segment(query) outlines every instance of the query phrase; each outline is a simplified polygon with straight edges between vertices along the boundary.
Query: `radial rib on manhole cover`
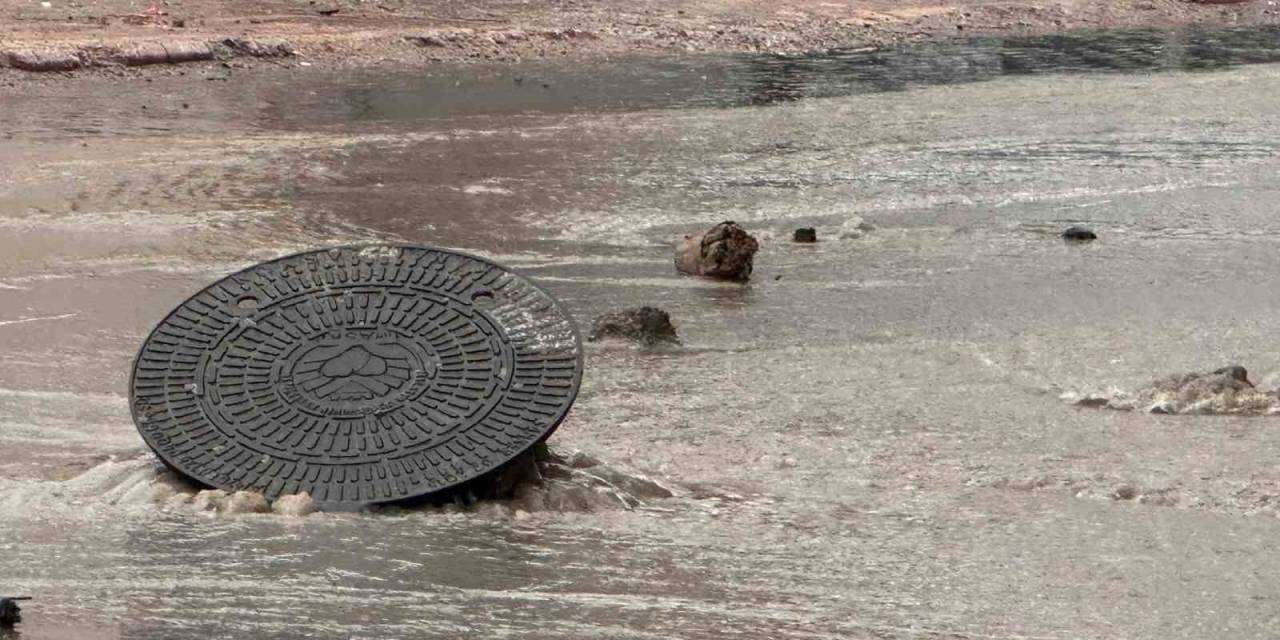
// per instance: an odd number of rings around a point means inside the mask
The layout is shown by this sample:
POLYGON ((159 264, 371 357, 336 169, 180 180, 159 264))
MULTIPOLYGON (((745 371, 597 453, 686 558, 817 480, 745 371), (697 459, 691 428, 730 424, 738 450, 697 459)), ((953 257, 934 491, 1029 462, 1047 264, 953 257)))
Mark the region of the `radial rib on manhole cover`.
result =
POLYGON ((220 488, 257 490, 270 498, 304 491, 330 508, 405 500, 445 491, 497 469, 548 436, 565 417, 578 391, 582 368, 581 341, 573 321, 552 297, 520 276, 486 260, 446 250, 412 246, 371 246, 328 249, 280 258, 225 277, 189 299, 166 317, 146 340, 135 363, 131 385, 132 414, 144 439, 170 466, 204 484, 220 488))

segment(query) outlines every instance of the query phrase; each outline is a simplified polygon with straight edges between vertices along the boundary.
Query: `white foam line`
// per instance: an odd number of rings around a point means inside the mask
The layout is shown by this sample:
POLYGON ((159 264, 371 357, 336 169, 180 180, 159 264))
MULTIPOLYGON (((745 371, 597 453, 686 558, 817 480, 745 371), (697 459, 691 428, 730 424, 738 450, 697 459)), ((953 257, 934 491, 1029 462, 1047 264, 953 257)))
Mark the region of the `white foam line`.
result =
POLYGON ((20 324, 40 321, 64 319, 74 317, 78 315, 77 313, 68 313, 60 315, 26 318, 15 320, 10 320, 6 321, 0 320, 0 326, 20 324))

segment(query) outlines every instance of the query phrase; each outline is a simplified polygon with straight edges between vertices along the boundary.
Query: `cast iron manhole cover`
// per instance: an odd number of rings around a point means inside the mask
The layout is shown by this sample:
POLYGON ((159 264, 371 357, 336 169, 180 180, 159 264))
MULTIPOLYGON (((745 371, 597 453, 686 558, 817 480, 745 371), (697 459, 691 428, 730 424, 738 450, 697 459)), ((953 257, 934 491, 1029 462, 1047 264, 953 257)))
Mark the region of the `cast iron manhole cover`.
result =
POLYGON ((581 380, 582 348, 575 324, 553 298, 522 277, 486 260, 437 248, 380 245, 321 250, 280 258, 225 277, 186 301, 161 322, 145 342, 136 361, 131 382, 132 415, 144 439, 169 465, 200 482, 220 488, 257 490, 270 498, 305 491, 330 508, 410 499, 449 489, 497 469, 551 434, 569 411, 581 380))

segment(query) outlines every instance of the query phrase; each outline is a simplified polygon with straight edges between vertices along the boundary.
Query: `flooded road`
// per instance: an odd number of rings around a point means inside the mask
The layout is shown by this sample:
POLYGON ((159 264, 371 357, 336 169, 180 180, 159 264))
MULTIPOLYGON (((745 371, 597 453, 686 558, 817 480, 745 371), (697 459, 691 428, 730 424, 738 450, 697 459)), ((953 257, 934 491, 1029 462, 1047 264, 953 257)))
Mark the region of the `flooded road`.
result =
POLYGON ((193 67, 182 77, 37 85, 0 95, 0 592, 35 596, 17 638, 53 638, 1271 638, 1280 626, 1280 430, 1273 419, 1082 411, 1061 395, 1142 384, 1167 374, 1242 363, 1262 385, 1280 385, 1279 217, 1280 66, 1275 32, 1135 33, 840 53, 808 59, 622 60, 585 66, 446 70, 429 77, 270 74, 226 78, 227 69, 193 67), (516 267, 559 297, 580 322, 620 307, 654 303, 672 312, 685 346, 660 353, 591 344, 579 403, 551 441, 663 481, 678 495, 630 510, 535 513, 519 520, 503 510, 320 515, 304 519, 210 515, 170 505, 130 419, 126 394, 131 357, 154 322, 209 281, 257 261, 327 244, 380 241, 427 243, 478 253, 516 267), (722 284, 676 276, 669 254, 679 236, 728 218, 747 226, 763 243, 750 285, 722 284), (1101 238, 1090 245, 1065 245, 1056 234, 1070 224, 1088 224, 1101 238), (818 245, 791 244, 791 230, 816 226, 818 245))

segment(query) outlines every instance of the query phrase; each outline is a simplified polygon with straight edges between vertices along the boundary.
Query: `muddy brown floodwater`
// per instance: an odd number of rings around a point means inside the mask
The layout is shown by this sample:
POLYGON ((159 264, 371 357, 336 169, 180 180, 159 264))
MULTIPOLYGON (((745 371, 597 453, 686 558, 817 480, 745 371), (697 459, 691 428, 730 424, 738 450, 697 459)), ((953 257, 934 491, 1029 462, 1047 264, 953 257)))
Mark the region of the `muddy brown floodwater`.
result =
POLYGON ((1145 32, 967 43, 803 58, 718 58, 452 70, 408 76, 276 72, 222 82, 216 69, 148 82, 93 79, 0 93, 0 591, 30 596, 22 639, 385 638, 1271 638, 1280 626, 1280 426, 1273 417, 1176 416, 1080 409, 1061 398, 1240 362, 1256 381, 1280 381, 1280 216, 1277 35, 1273 31, 1145 32), (558 295, 578 318, 651 303, 671 311, 684 346, 654 351, 592 343, 580 401, 552 442, 660 481, 677 495, 626 509, 396 511, 372 514, 214 516, 171 501, 130 421, 125 393, 131 357, 152 324, 204 283, 256 261, 319 245, 382 241, 429 243, 479 253, 518 268, 558 295), (670 260, 673 239, 727 218, 747 226, 763 243, 750 284, 724 284, 676 276, 670 260), (1067 225, 1087 224, 1100 238, 1082 246, 1057 237, 1067 225), (791 243, 798 226, 817 228, 818 244, 791 243))

